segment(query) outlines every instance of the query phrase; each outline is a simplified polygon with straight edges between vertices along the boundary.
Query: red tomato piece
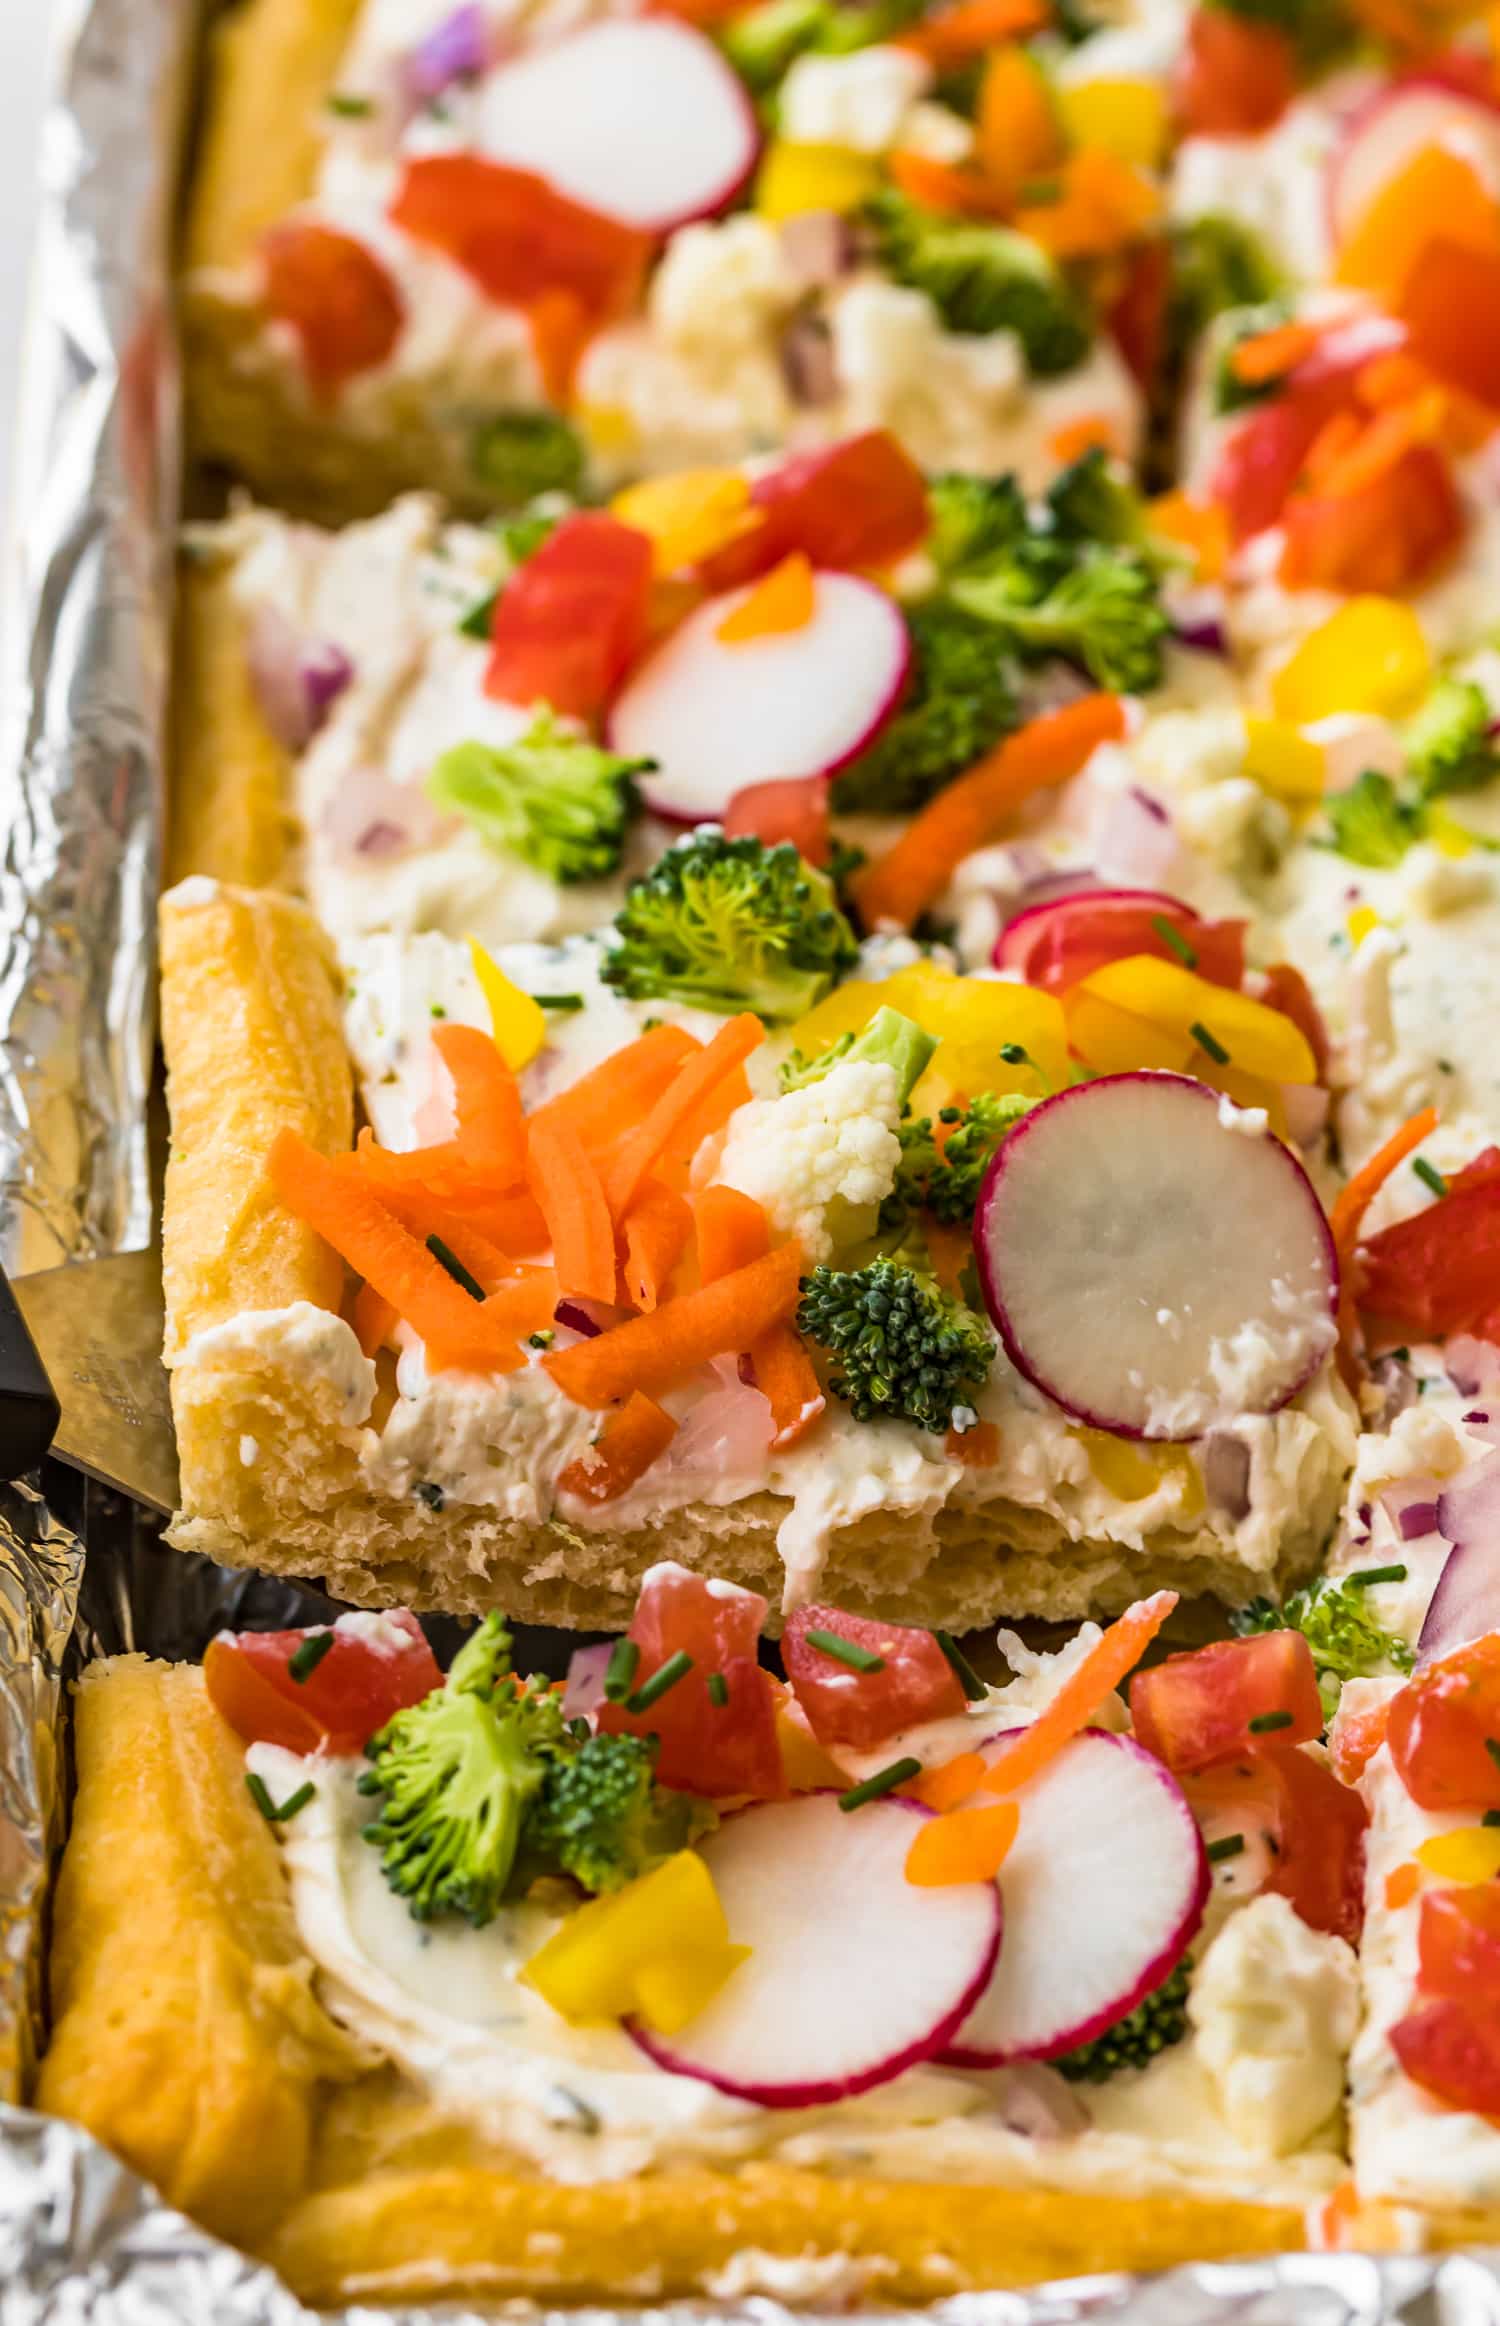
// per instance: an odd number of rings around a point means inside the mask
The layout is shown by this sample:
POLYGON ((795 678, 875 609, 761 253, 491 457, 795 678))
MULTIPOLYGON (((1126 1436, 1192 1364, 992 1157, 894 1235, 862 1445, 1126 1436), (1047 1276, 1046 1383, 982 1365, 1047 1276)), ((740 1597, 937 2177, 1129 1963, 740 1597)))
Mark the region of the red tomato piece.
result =
POLYGON ((1451 385, 1491 406, 1500 406, 1500 257, 1445 237, 1427 243, 1419 263, 1411 269, 1401 290, 1396 310, 1408 327, 1410 352, 1451 385))
POLYGON ((1344 1786, 1353 1786, 1385 1741, 1388 1721, 1389 1699, 1385 1698, 1359 1709, 1354 1708, 1350 1689, 1345 1687, 1328 1734, 1330 1762, 1336 1776, 1344 1786))
POLYGON ((1490 1746, 1500 1735, 1500 1636, 1490 1634, 1464 1646, 1418 1671, 1392 1700, 1387 1731, 1393 1761, 1411 1798, 1425 1809, 1440 1810, 1500 1807, 1500 1764, 1490 1746))
POLYGON ((211 1702, 231 1727, 248 1742, 266 1742, 299 1753, 357 1754, 369 1740, 396 1712, 418 1702, 442 1684, 442 1675, 414 1615, 401 1609, 386 1620, 402 1634, 400 1644, 385 1645, 340 1629, 221 1633, 210 1642, 204 1658, 204 1678, 211 1702), (308 1640, 327 1636, 333 1643, 299 1682, 290 1669, 293 1656, 308 1640))
POLYGON ((1296 94, 1295 54, 1289 39, 1278 29, 1223 6, 1198 6, 1189 22, 1186 51, 1175 89, 1179 118, 1187 134, 1234 137, 1255 135, 1273 126, 1296 94))
POLYGON ((933 1634, 925 1629, 876 1621, 829 1606, 813 1605, 797 1610, 787 1622, 782 1645, 787 1677, 819 1743, 833 1750, 842 1745, 863 1750, 922 1722, 963 1714, 966 1700, 961 1683, 933 1634), (857 1669, 820 1641, 819 1637, 847 1642, 859 1658, 879 1658, 879 1669, 857 1669))
POLYGON ((711 590, 724 590, 756 577, 794 551, 802 551, 816 567, 845 570, 885 564, 913 547, 926 531, 929 519, 925 484, 921 472, 890 432, 877 429, 825 448, 795 455, 755 481, 750 498, 763 519, 760 526, 706 560, 700 570, 711 590))
POLYGON ((648 236, 577 204, 536 175, 468 153, 422 155, 408 163, 388 215, 412 238, 443 251, 497 303, 526 307, 549 292, 570 292, 596 320, 619 313, 634 301, 653 245, 648 236))
POLYGON ((560 712, 591 720, 600 713, 648 638, 653 554, 648 537, 603 512, 583 511, 569 515, 512 576, 496 602, 486 689, 491 696, 523 704, 544 701, 560 712))
POLYGON ((1464 536, 1465 518, 1447 459, 1433 446, 1417 445, 1359 490, 1336 495, 1290 497, 1281 516, 1286 536, 1278 573, 1285 586, 1394 594, 1425 579, 1450 556, 1464 536))
POLYGON ((1171 244, 1163 237, 1140 244, 1128 260, 1123 286, 1107 312, 1107 327, 1123 360, 1136 382, 1149 393, 1161 371, 1172 282, 1171 244))
POLYGON ((1280 1630, 1236 1640, 1214 1642, 1198 1650, 1175 1654, 1135 1675, 1129 1691, 1136 1740, 1177 1773, 1192 1772, 1256 1748, 1262 1735, 1288 1746, 1320 1737, 1324 1722, 1315 1669, 1306 1638, 1295 1630, 1280 1630))
POLYGON ((771 846, 790 841, 809 865, 826 866, 831 854, 827 779, 822 776, 775 780, 746 787, 732 797, 722 820, 726 837, 752 836, 771 846))
POLYGON ((1305 1750, 1269 1741, 1237 1760, 1218 1763, 1202 1774, 1183 1777, 1184 1792, 1200 1817, 1210 1814, 1219 1833, 1240 1826, 1247 1836, 1264 1835, 1270 1845, 1265 1888, 1285 1897, 1308 1926, 1356 1941, 1363 1921, 1366 1813, 1361 1797, 1338 1780, 1326 1764, 1305 1750))
POLYGON ((1462 2002, 1451 1997, 1422 2002, 1391 2028, 1390 2041, 1402 2068, 1412 2080, 1449 2107, 1500 2117, 1500 2020, 1488 2006, 1472 2011, 1462 2002))
POLYGON ((757 1647, 768 1604, 759 1595, 704 1579, 669 1561, 652 1568, 645 1577, 628 1635, 641 1651, 632 1682, 637 1692, 679 1652, 691 1658, 691 1668, 639 1713, 631 1713, 624 1703, 604 1703, 598 1718, 603 1732, 655 1735, 659 1740, 658 1775, 667 1786, 715 1799, 783 1797, 787 1789, 777 1732, 773 1682, 757 1661, 757 1647), (724 1681, 724 1702, 716 1704, 708 1683, 717 1676, 724 1681))
POLYGON ((1500 1885, 1490 1882, 1427 1892, 1422 1896, 1419 1933, 1420 1985, 1424 1994, 1449 1997, 1491 2007, 1500 2001, 1500 1885))
POLYGON ((1303 1034, 1314 1056, 1320 1082, 1325 1080, 1331 1056, 1331 1047, 1326 1027, 1305 978, 1293 965, 1282 961, 1263 971, 1259 999, 1291 1020, 1303 1034))
POLYGON ((1371 1237, 1363 1247, 1359 1306, 1408 1339, 1443 1339, 1460 1332, 1477 1332, 1500 1304, 1500 1148, 1488 1148, 1449 1181, 1447 1194, 1433 1205, 1371 1237))
POLYGON ((1195 957, 1196 972, 1212 982, 1238 991, 1244 975, 1244 922, 1202 920, 1192 909, 1165 895, 1122 890, 1067 895, 1019 916, 997 939, 993 958, 997 967, 1019 970, 1028 984, 1059 994, 1110 961, 1143 954, 1183 964, 1186 951, 1195 957), (1179 937, 1176 945, 1160 932, 1163 922, 1179 937))
POLYGON ((1302 471, 1310 449, 1326 422, 1342 411, 1355 409, 1352 367, 1327 372, 1306 384, 1294 382, 1282 394, 1256 407, 1226 440, 1214 470, 1210 496, 1224 507, 1236 544, 1277 523, 1302 471))
POLYGON ((261 243, 263 309, 269 318, 288 325, 297 337, 309 381, 316 395, 329 399, 344 382, 388 358, 404 325, 405 313, 400 294, 379 258, 357 239, 330 227, 295 219, 270 230, 261 243))

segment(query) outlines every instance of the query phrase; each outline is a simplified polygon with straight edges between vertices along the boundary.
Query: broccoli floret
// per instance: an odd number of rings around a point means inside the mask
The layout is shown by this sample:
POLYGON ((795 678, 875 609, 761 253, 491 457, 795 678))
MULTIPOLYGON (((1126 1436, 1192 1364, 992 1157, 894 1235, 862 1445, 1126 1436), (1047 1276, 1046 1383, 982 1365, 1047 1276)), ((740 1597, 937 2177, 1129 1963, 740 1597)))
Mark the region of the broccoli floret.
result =
POLYGON ((1045 564, 1036 558, 953 584, 952 597, 965 610, 1002 627, 1025 655, 1058 655, 1079 665, 1102 687, 1130 693, 1147 692, 1160 682, 1168 620, 1161 606, 1156 577, 1143 562, 1126 551, 1089 547, 1041 594, 1028 595, 1045 564))
POLYGON ((702 829, 667 849, 649 873, 632 884, 614 926, 617 942, 604 951, 600 976, 632 999, 662 998, 725 1014, 749 1009, 769 1022, 794 1020, 807 1012, 857 960, 857 943, 827 875, 810 867, 789 842, 770 847, 751 837, 728 839, 714 829, 702 829))
POLYGON ((495 414, 476 429, 470 442, 470 468, 477 484, 499 505, 513 508, 547 492, 575 493, 582 479, 585 465, 582 441, 568 421, 545 411, 523 411, 495 414))
POLYGON ((1404 732, 1409 771, 1421 795, 1428 798, 1480 788, 1500 773, 1500 758, 1492 731, 1494 723, 1486 695, 1477 683, 1450 678, 1440 679, 1404 732))
POLYGON ((1264 247, 1249 230, 1230 217, 1208 215, 1176 225, 1171 238, 1172 276, 1167 329, 1169 359, 1175 368, 1181 364, 1212 320, 1233 309, 1264 306, 1276 297, 1281 287, 1280 276, 1264 247))
POLYGON ((618 867, 637 800, 634 777, 654 764, 647 759, 627 760, 567 731, 545 710, 517 743, 501 747, 470 741, 443 752, 428 777, 427 792, 438 808, 464 816, 490 845, 516 856, 565 885, 605 877, 618 867))
POLYGON ((878 1009, 859 1035, 845 1034, 810 1060, 795 1050, 780 1071, 782 1091, 804 1088, 825 1078, 835 1065, 856 1061, 889 1064, 896 1070, 899 1102, 903 1107, 938 1046, 937 1039, 911 1019, 886 1005, 878 1009))
POLYGON ((1159 2053, 1181 2041, 1187 2031, 1188 1962, 1180 1962, 1161 1985, 1101 2036, 1053 2060, 1051 2064, 1069 2081, 1104 2082, 1123 2070, 1145 2068, 1159 2053))
POLYGON ((519 1684, 511 1675, 510 1634, 502 1618, 492 1613, 458 1652, 444 1685, 393 1718, 366 1747, 373 1766, 360 1780, 360 1791, 384 1796, 378 1817, 363 1829, 365 1839, 380 1850, 386 1880, 419 1921, 453 1911, 479 1927, 494 1917, 511 1876, 528 1811, 540 1793, 550 1765, 568 1748, 558 1698, 545 1685, 519 1684))
POLYGON ((1030 374, 1046 378, 1072 370, 1088 352, 1092 337, 1086 309, 1068 281, 1040 246, 1003 225, 933 212, 885 188, 866 203, 864 216, 874 235, 880 264, 895 281, 923 292, 936 307, 947 330, 980 336, 1008 330, 1020 340, 1030 374))
POLYGON ((703 1803, 657 1786, 653 1775, 657 1749, 655 1739, 603 1734, 587 1737, 576 1750, 547 1767, 540 1793, 528 1815, 525 1828, 525 1850, 597 1895, 619 1889, 687 1845, 704 1828, 703 1803))
POLYGON ((834 777, 832 799, 838 813, 911 813, 975 762, 1018 722, 1018 701, 1013 660, 992 626, 936 599, 908 610, 907 619, 913 654, 913 674, 906 700, 867 750, 834 777))
POLYGON ((1305 1635, 1317 1670, 1326 1715, 1331 1718, 1344 1680, 1377 1675, 1389 1670, 1404 1674, 1414 1669, 1415 1652, 1405 1640, 1381 1627, 1369 1613, 1363 1585, 1323 1578, 1292 1593, 1280 1607, 1266 1596, 1257 1597, 1231 1618, 1232 1629, 1240 1636, 1291 1628, 1305 1635))
POLYGON ((1018 1094, 979 1093, 965 1108, 948 1107, 937 1118, 947 1129, 947 1137, 940 1145, 930 1117, 912 1118, 898 1126, 902 1155, 892 1192, 882 1204, 879 1223, 882 1234, 902 1231, 915 1213, 923 1209, 944 1225, 971 1225, 985 1173, 998 1146, 1036 1101, 1018 1094))
POLYGON ((987 1380, 995 1346, 988 1329, 975 1315, 945 1294, 932 1278, 893 1258, 881 1257, 854 1271, 840 1271, 821 1264, 802 1280, 797 1326, 802 1335, 825 1349, 836 1362, 828 1386, 865 1422, 896 1415, 925 1430, 942 1433, 949 1428, 955 1407, 966 1404, 987 1380))
POLYGON ((1170 546, 1151 531, 1143 498, 1127 474, 1100 446, 1093 446, 1060 473, 1049 489, 1046 502, 1054 533, 1063 540, 1085 546, 1090 543, 1132 550, 1149 566, 1175 564, 1170 546))
POLYGON ((1419 806, 1403 798, 1389 777, 1378 770, 1365 770, 1350 788, 1330 795, 1325 804, 1333 849, 1354 863, 1373 869, 1389 869, 1399 865, 1412 845, 1421 837, 1424 820, 1419 806))
POLYGON ((994 478, 951 472, 933 478, 928 485, 929 528, 924 547, 940 575, 947 579, 1009 554, 1029 534, 1030 522, 1025 498, 1013 472, 994 478))
POLYGON ((753 93, 762 97, 773 91, 798 57, 806 53, 845 54, 889 39, 921 13, 924 0, 863 0, 863 4, 840 4, 840 0, 764 0, 721 28, 719 38, 727 57, 753 93))

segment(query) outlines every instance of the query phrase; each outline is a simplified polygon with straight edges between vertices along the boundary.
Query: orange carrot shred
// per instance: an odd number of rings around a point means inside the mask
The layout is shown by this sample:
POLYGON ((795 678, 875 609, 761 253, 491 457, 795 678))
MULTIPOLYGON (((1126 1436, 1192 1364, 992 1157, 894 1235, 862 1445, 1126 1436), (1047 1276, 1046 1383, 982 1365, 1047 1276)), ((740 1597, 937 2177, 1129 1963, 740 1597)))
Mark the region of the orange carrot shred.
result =
POLYGON ((1010 1801, 955 1811, 925 1821, 919 1826, 905 1861, 905 1879, 913 1885, 935 1887, 995 1880, 1014 1842, 1019 1826, 1019 1808, 1010 1801))
POLYGON ((1318 346, 1320 334, 1317 327, 1304 322, 1289 322, 1244 338, 1234 349, 1230 359, 1230 370, 1235 379, 1245 385, 1260 386, 1278 380, 1305 360, 1318 346))
POLYGON ((543 1123, 534 1117, 530 1129, 529 1185, 550 1231, 554 1263, 563 1295, 613 1303, 616 1289, 614 1229, 599 1172, 579 1136, 564 1122, 543 1123))
MULTIPOLYGON (((510 1274, 513 1264, 505 1247, 464 1215, 445 1204, 418 1185, 376 1186, 380 1202, 424 1246, 435 1235, 469 1273, 485 1286, 495 1283, 510 1274)), ((336 1158, 335 1166, 354 1184, 368 1175, 362 1170, 363 1158, 336 1158)))
POLYGON ((556 1269, 545 1265, 535 1265, 522 1268, 501 1282, 485 1301, 485 1313, 508 1333, 520 1338, 548 1329, 553 1325, 560 1289, 556 1269))
POLYGON ((695 1221, 700 1279, 706 1285, 763 1256, 769 1248, 769 1227, 762 1206, 751 1197, 730 1186, 711 1185, 694 1193, 689 1200, 695 1221))
POLYGON ((645 1117, 609 1161, 604 1182, 606 1199, 613 1219, 621 1220, 631 1207, 646 1176, 676 1134, 723 1078, 742 1066, 745 1059, 764 1039, 764 1027, 755 1013, 747 1012, 725 1021, 704 1049, 684 1061, 645 1117))
POLYGON ((732 1114, 752 1097, 749 1080, 742 1066, 720 1077, 688 1113, 664 1145, 654 1173, 679 1191, 685 1191, 694 1157, 703 1141, 724 1128, 732 1114))
POLYGON ((914 150, 897 148, 886 157, 887 174, 898 191, 925 208, 954 215, 993 219, 1006 217, 1011 203, 1005 187, 994 184, 976 168, 946 163, 914 150))
POLYGON ((618 1138, 621 1123, 638 1120, 670 1084, 682 1063, 703 1047, 681 1027, 662 1024, 610 1056, 537 1109, 530 1118, 532 1126, 564 1121, 591 1150, 607 1148, 618 1138))
POLYGON ((896 37, 898 44, 925 56, 940 66, 962 65, 1003 41, 1024 37, 1045 27, 1052 15, 1048 0, 959 0, 896 37))
POLYGON ((627 1491, 664 1452, 676 1433, 678 1425, 655 1401, 637 1389, 622 1408, 610 1415, 596 1443, 562 1470, 558 1482, 560 1489, 596 1506, 605 1504, 627 1491))
POLYGON ((765 1395, 771 1407, 773 1426, 772 1447, 783 1450, 797 1443, 813 1426, 825 1411, 826 1401, 804 1344, 790 1323, 778 1324, 752 1342, 749 1353, 756 1387, 765 1395))
POLYGON ((969 1799, 978 1789, 986 1774, 987 1764, 977 1751, 964 1751, 949 1761, 925 1770, 921 1778, 914 1782, 912 1790, 926 1805, 940 1812, 950 1811, 969 1799))
POLYGON ((623 1233, 624 1253, 622 1271, 629 1302, 641 1311, 653 1310, 665 1296, 668 1282, 691 1237, 692 1217, 684 1197, 656 1180, 647 1180, 625 1221, 623 1233))
POLYGON ((1386 1877, 1384 1888, 1384 1902, 1388 1909, 1397 1910, 1409 1903, 1421 1887, 1421 1869, 1415 1862, 1406 1861, 1392 1870, 1386 1877))
POLYGON ((983 1789, 1008 1794, 1027 1784, 1085 1727, 1135 1665, 1177 1604, 1178 1594, 1167 1589, 1134 1604, 1110 1626, 1034 1722, 1027 1726, 990 1766, 983 1781, 983 1789))
POLYGON ((398 1320, 395 1308, 368 1284, 361 1284, 355 1296, 351 1321, 363 1355, 373 1359, 389 1339, 398 1320))
POLYGON ((1353 1174, 1336 1198, 1329 1215, 1330 1227, 1341 1265, 1347 1265, 1353 1258, 1365 1217, 1376 1194, 1401 1162, 1438 1126, 1438 1110, 1430 1106, 1409 1117, 1363 1166, 1353 1174))
POLYGON ((525 1176, 526 1139, 519 1083, 490 1035, 467 1025, 451 1023, 438 1027, 433 1040, 454 1084, 458 1128, 456 1144, 462 1157, 489 1184, 498 1189, 520 1186, 525 1176))
POLYGON ((577 1403, 598 1409, 616 1402, 638 1388, 652 1394, 713 1357, 745 1350, 774 1325, 789 1319, 797 1299, 803 1258, 797 1244, 787 1244, 717 1281, 671 1299, 647 1315, 634 1317, 593 1339, 551 1353, 542 1360, 560 1389, 577 1403))

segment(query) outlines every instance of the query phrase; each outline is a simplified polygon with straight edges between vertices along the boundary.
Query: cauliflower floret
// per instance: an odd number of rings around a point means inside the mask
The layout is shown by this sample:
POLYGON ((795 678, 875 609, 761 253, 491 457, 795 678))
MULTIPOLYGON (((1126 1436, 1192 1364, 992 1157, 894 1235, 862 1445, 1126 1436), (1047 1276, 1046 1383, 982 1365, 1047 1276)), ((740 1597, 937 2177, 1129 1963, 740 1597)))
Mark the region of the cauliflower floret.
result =
POLYGON ((1265 1892, 1233 1915, 1203 1957, 1194 1978, 1188 2008, 1199 2058, 1217 2085, 1223 2115, 1236 2139, 1260 2155, 1285 2156, 1305 2144, 1338 2108, 1344 2090, 1344 2063, 1359 2017, 1356 1958, 1345 1940, 1311 1930, 1282 1896, 1265 1892))
POLYGON ((779 101, 780 134, 792 143, 835 146, 866 154, 880 154, 902 141, 907 115, 930 84, 931 69, 922 58, 893 46, 875 45, 846 56, 804 55, 794 63, 783 84, 779 101))
POLYGON ((1026 380, 1019 342, 1008 332, 966 338, 946 333, 933 305, 922 292, 866 277, 853 282, 832 307, 831 324, 836 373, 847 394, 846 429, 889 427, 926 465, 986 466, 997 428, 1012 429, 1026 380))
POLYGON ((901 1109, 896 1069, 887 1063, 855 1059, 835 1066, 823 1079, 774 1099, 751 1101, 731 1118, 713 1178, 761 1202, 777 1235, 798 1239, 809 1265, 831 1260, 837 1247, 873 1230, 875 1212, 893 1185, 901 1153, 896 1131, 901 1109))
POLYGON ((673 237, 654 280, 650 298, 651 322, 669 347, 711 366, 717 376, 732 372, 741 354, 762 350, 769 335, 794 308, 800 294, 776 229, 761 218, 740 214, 721 223, 689 225, 673 237))

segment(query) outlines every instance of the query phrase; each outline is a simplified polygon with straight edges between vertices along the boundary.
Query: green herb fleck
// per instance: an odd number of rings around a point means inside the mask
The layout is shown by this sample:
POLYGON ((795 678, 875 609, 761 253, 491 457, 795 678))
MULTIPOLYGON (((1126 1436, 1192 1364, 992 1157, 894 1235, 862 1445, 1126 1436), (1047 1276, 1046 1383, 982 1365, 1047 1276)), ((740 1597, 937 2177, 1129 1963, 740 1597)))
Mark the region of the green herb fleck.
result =
POLYGON ((1402 1562, 1355 1571, 1345 1577, 1344 1581, 1348 1586, 1356 1588, 1368 1588, 1376 1585, 1404 1581, 1408 1575, 1408 1566, 1402 1562))
POLYGON ((629 1695, 640 1660, 640 1650, 636 1641, 623 1636, 614 1643, 607 1662, 604 1681, 604 1694, 607 1701, 621 1702, 629 1695))
POLYGON ((693 1659, 686 1651, 678 1650, 670 1657, 626 1699, 625 1710, 632 1715, 640 1715, 648 1710, 693 1668, 693 1659))
POLYGON ((288 1661, 288 1674, 298 1684, 305 1683, 336 1643, 332 1628, 321 1631, 310 1632, 293 1652, 288 1661))
POLYGON ((485 1297, 482 1286, 455 1255, 441 1237, 434 1233, 426 1237, 426 1248, 454 1280, 472 1299, 482 1302, 485 1297))
POLYGON ((1234 1833, 1220 1838, 1208 1844, 1205 1853, 1210 1863, 1218 1863, 1232 1858, 1242 1853, 1245 1847, 1244 1833, 1234 1833))
POLYGON ((922 1764, 918 1759, 908 1756, 891 1763, 839 1797, 838 1807, 845 1812, 851 1812, 889 1793, 921 1773, 922 1764))
POLYGON ((935 1629, 933 1635, 942 1653, 957 1677, 967 1701, 976 1702, 983 1700, 988 1693, 986 1687, 949 1633, 941 1629, 935 1629))
POLYGON ((810 1629, 805 1635, 807 1643, 829 1657, 860 1673, 874 1673, 885 1669, 885 1658, 835 1633, 820 1629, 810 1629))
POLYGON ((1230 1060, 1230 1053, 1201 1021, 1194 1021, 1190 1026, 1189 1030, 1197 1044, 1212 1060, 1221 1065, 1228 1064, 1230 1060))
POLYGON ((727 1680, 722 1672, 713 1672, 708 1678, 706 1685, 710 1702, 718 1709, 724 1709, 729 1703, 729 1689, 727 1680))
POLYGON ((1150 925, 1155 934, 1161 939, 1189 971, 1197 970, 1199 956, 1196 950, 1181 932, 1163 915, 1153 915, 1150 925))
POLYGON ((316 1785, 310 1781, 306 1782, 278 1806, 273 1801, 264 1781, 256 1773, 247 1773, 245 1777, 246 1788, 256 1807, 267 1822, 274 1824, 285 1822, 293 1817, 316 1795, 316 1785))
POLYGON ((1448 1193, 1448 1183, 1442 1173, 1425 1157, 1416 1157, 1412 1164, 1412 1171, 1428 1188, 1435 1197, 1442 1198, 1448 1193))

